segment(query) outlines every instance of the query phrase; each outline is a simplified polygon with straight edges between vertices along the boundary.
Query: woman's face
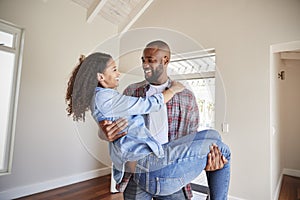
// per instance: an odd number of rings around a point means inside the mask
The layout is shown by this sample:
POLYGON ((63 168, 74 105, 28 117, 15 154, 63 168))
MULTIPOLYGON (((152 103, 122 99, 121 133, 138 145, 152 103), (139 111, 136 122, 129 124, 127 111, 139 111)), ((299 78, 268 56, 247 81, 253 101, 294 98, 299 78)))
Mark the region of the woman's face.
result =
POLYGON ((105 72, 101 73, 102 79, 100 82, 101 85, 105 88, 109 88, 113 89, 117 87, 119 85, 119 81, 120 73, 117 68, 115 61, 112 59, 110 59, 107 64, 107 66, 104 71, 105 72))

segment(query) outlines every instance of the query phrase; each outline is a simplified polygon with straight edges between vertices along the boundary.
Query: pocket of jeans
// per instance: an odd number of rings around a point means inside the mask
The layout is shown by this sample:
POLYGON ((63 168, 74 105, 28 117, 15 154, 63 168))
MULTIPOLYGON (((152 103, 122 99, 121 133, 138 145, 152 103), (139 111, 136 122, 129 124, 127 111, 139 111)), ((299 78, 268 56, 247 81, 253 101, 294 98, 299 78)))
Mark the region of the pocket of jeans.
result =
POLYGON ((156 195, 169 195, 174 193, 181 189, 184 185, 184 183, 183 178, 179 178, 165 177, 164 178, 156 177, 155 182, 156 180, 156 195))

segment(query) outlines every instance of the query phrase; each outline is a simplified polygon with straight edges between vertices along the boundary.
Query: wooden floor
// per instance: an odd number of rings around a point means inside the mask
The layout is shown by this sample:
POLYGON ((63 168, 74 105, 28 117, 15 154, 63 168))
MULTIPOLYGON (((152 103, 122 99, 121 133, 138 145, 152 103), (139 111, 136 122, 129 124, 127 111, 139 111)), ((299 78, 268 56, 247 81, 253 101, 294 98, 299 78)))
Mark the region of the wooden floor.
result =
POLYGON ((109 175, 101 177, 82 182, 63 187, 56 189, 36 194, 32 195, 26 197, 18 198, 18 200, 123 200, 122 193, 111 194, 110 191, 110 175, 109 175))
MULTIPOLYGON (((76 199, 85 200, 123 200, 122 193, 110 194, 110 175, 105 176, 78 183, 56 189, 36 194, 32 195, 26 197, 18 198, 18 200, 78 200, 76 199)), ((300 200, 300 177, 295 177, 284 175, 283 177, 280 195, 278 200, 300 200)))
POLYGON ((282 184, 280 192, 279 199, 277 200, 299 200, 300 198, 300 179, 299 177, 295 177, 284 175, 283 177, 282 184))

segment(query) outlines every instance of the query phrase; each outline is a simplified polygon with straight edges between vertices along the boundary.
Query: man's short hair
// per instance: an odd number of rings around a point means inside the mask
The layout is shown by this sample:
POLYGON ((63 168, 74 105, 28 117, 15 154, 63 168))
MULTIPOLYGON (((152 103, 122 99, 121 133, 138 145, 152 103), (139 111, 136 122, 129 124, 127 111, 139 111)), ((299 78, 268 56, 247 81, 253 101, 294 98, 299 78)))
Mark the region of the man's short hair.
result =
POLYGON ((160 40, 157 40, 153 41, 147 44, 146 47, 147 48, 152 47, 156 47, 160 50, 162 50, 168 52, 168 54, 170 59, 170 50, 169 45, 165 42, 160 40))

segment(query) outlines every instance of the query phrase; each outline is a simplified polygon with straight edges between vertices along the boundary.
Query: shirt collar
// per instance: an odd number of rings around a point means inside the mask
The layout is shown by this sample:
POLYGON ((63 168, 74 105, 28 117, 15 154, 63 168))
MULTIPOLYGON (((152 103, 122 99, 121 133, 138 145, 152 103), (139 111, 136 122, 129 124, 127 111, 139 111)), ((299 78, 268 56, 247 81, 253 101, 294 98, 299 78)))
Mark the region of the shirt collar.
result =
POLYGON ((150 88, 153 88, 155 90, 164 90, 169 84, 169 78, 166 82, 160 85, 155 85, 149 84, 150 88))
MULTIPOLYGON (((169 76, 168 79, 166 83, 165 83, 161 85, 165 85, 166 89, 167 88, 171 87, 171 84, 172 80, 169 76)), ((146 80, 146 84, 144 86, 145 91, 146 91, 151 87, 149 86, 154 86, 152 85, 147 81, 146 80)), ((153 85, 156 86, 158 85, 153 85)), ((160 84, 159 86, 161 86, 160 84)))

